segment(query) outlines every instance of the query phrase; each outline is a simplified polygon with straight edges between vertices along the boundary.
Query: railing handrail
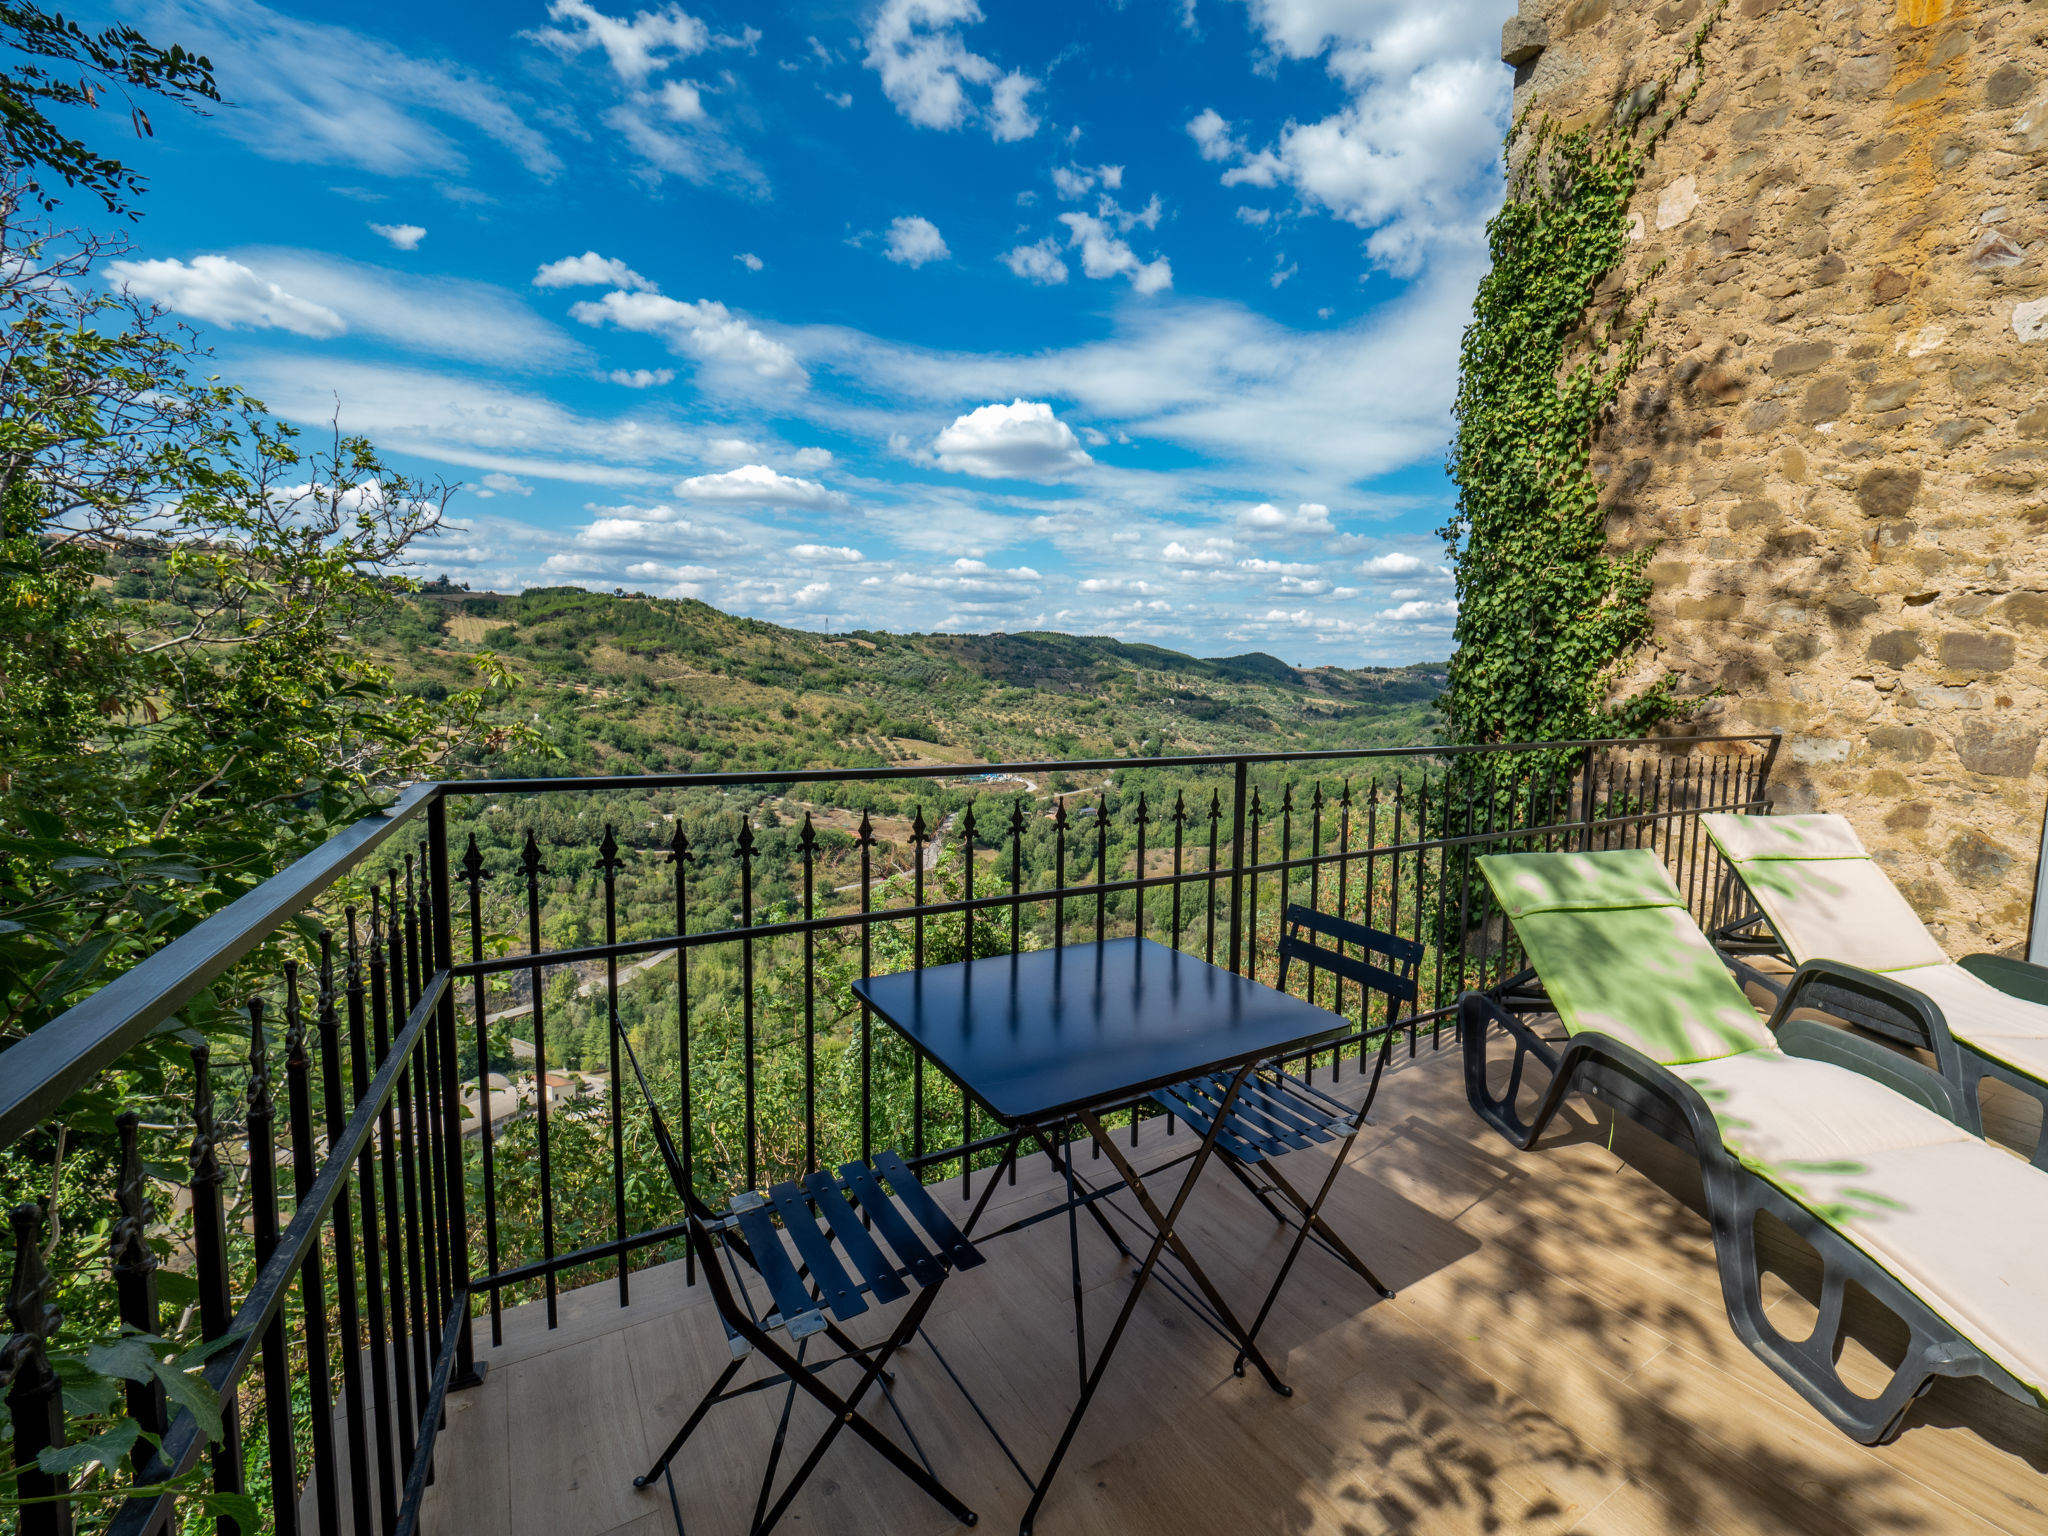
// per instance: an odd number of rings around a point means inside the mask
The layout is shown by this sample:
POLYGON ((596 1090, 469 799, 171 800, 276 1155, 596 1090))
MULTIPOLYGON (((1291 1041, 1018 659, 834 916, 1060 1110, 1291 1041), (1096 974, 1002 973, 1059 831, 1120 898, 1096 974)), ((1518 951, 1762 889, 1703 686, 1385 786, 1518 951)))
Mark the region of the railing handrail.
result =
POLYGON ((984 763, 517 779, 471 779, 422 782, 406 788, 392 805, 353 824, 0 1054, 0 1148, 10 1145, 52 1115, 75 1090, 112 1063, 398 831, 444 798, 458 796, 663 790, 1107 770, 1187 768, 1373 759, 1405 759, 1626 747, 1687 749, 1718 743, 1776 744, 1780 732, 1723 735, 1595 738, 1538 742, 1416 745, 1412 746, 984 763))

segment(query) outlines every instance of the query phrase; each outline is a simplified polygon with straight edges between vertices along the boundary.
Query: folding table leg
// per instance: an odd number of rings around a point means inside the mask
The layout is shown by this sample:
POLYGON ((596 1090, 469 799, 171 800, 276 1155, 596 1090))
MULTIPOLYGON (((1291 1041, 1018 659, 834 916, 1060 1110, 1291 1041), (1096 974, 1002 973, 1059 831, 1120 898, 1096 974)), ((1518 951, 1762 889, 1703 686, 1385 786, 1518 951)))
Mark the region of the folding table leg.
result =
MULTIPOLYGON (((1163 1234, 1178 1259, 1196 1283, 1221 1322, 1241 1346, 1236 1370, 1241 1375, 1243 1362, 1248 1357, 1271 1388, 1282 1396, 1292 1396, 1291 1388, 1283 1382, 1232 1313, 1228 1305, 1174 1229, 1165 1222, 1137 1174, 1093 1116, 1083 1116, 1092 1133, 1102 1145, 1150 1219, 1163 1234)), ((1183 1197, 1191 1187, 1196 1171, 1191 1170, 1181 1192, 1183 1197)), ((1218 1114, 1219 1128, 1226 1116, 1218 1114)))
POLYGON ((1319 1212, 1347 1158, 1361 1127, 1355 1127, 1342 1143, 1312 1205, 1271 1165, 1264 1170, 1300 1213, 1293 1241, 1245 1337, 1245 1350, 1241 1350, 1234 1368, 1241 1375, 1247 1351, 1253 1347, 1312 1229, 1324 1239, 1344 1262, 1359 1274, 1382 1299, 1391 1299, 1394 1294, 1323 1221, 1319 1212))
POLYGON ((1020 1525, 1020 1536, 1031 1536, 1036 1516, 1052 1484, 1055 1473, 1066 1455, 1141 1296, 1169 1242, 1173 1228, 1210 1155, 1239 1089, 1255 1063, 1247 1063, 1233 1078, 1218 1113, 1195 1156, 1168 1213, 1161 1221, 1148 1200, 1148 1211, 1155 1219, 1156 1233, 1092 1369, 1083 1383, 1081 1394, 1036 1485, 1020 1525))

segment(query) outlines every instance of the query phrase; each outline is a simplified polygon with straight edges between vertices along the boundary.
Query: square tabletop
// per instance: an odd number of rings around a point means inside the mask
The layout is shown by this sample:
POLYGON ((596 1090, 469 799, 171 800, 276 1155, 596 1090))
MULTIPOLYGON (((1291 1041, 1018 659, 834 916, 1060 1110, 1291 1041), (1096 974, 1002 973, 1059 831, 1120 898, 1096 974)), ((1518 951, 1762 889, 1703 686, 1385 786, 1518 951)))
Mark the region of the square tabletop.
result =
POLYGON ((1008 1126, 1042 1124, 1067 1113, 1140 1095, 1186 1078, 1310 1046, 1351 1028, 1336 1014, 1151 940, 1127 938, 987 958, 857 980, 852 989, 1008 1126))

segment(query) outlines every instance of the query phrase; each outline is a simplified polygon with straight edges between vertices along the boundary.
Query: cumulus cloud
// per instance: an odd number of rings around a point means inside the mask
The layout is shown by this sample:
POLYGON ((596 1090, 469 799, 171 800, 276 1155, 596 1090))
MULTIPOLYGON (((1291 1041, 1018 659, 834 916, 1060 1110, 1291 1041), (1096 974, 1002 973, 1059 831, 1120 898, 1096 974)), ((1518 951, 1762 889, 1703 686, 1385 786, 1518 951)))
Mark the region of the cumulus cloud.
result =
POLYGON ((735 259, 749 270, 756 272, 763 270, 764 262, 758 255, 750 252, 744 252, 735 254, 735 259))
POLYGON ((598 286, 653 292, 657 286, 616 258, 607 258, 591 249, 579 256, 566 257, 540 266, 532 280, 534 286, 544 288, 598 286))
POLYGON ((185 316, 227 328, 276 329, 318 339, 330 339, 346 333, 346 323, 333 309, 293 294, 239 262, 217 255, 201 255, 188 262, 176 259, 110 261, 104 269, 111 282, 139 296, 160 303, 185 316))
POLYGON ((884 94, 907 120, 922 127, 951 131, 973 118, 981 121, 996 140, 1008 142, 1030 137, 1040 125, 1027 104, 1039 81, 1018 71, 1004 72, 990 60, 967 49, 955 29, 983 19, 977 0, 886 0, 873 18, 866 35, 866 66, 878 73, 884 94), (977 103, 973 88, 988 88, 986 104, 977 103))
POLYGON ((1334 534, 1335 530, 1330 520, 1328 506, 1316 503, 1301 503, 1291 513, 1269 503, 1260 503, 1240 513, 1238 521, 1241 527, 1251 531, 1284 535, 1334 534))
POLYGON ((1049 236, 1033 244, 1017 246, 999 258, 1013 274, 1042 285, 1064 284, 1068 279, 1070 269, 1059 254, 1059 246, 1053 237, 1049 236))
POLYGON ((428 232, 424 227, 410 224, 390 225, 370 221, 368 228, 400 251, 416 250, 428 232))
POLYGON ((921 216, 899 216, 892 220, 886 240, 886 255, 890 261, 916 268, 932 261, 948 259, 950 253, 941 233, 933 223, 921 216))
POLYGON ((807 376, 794 351, 787 344, 773 339, 716 301, 681 301, 652 292, 615 290, 594 301, 578 302, 569 313, 581 323, 595 327, 611 324, 623 330, 659 336, 677 353, 695 356, 699 361, 729 375, 779 383, 802 383, 807 376))
POLYGON ((675 485, 674 494, 693 500, 765 507, 811 510, 843 508, 847 498, 817 482, 781 474, 762 464, 748 464, 730 471, 684 478, 675 485))
POLYGON ((1057 194, 1064 200, 1077 200, 1085 196, 1094 187, 1096 180, 1094 174, 1084 171, 1077 167, 1056 167, 1050 172, 1057 194))
POLYGON ((1358 567, 1361 574, 1384 578, 1394 578, 1413 575, 1423 570, 1426 563, 1414 555, 1398 551, 1392 551, 1369 558, 1358 567))
POLYGON ((628 388, 637 389, 665 386, 673 382, 675 374, 673 369, 641 369, 630 370, 611 370, 607 376, 610 381, 628 388))
POLYGON ((1475 248, 1500 191, 1494 170, 1511 91, 1508 75, 1494 61, 1491 39, 1505 13, 1497 0, 1453 0, 1422 10, 1386 0, 1254 0, 1250 11, 1272 57, 1297 61, 1319 59, 1348 96, 1341 109, 1317 120, 1286 122, 1269 145, 1253 150, 1221 115, 1207 108, 1186 126, 1204 159, 1231 165, 1222 178, 1226 185, 1291 186, 1301 201, 1367 231, 1366 253, 1396 275, 1412 275, 1439 250, 1475 248))
POLYGON ((1459 608, 1455 601, 1414 600, 1384 611, 1382 617, 1394 622, 1439 621, 1455 617, 1459 608))
POLYGON ((852 564, 864 562, 865 557, 861 549, 845 546, 833 546, 809 543, 793 546, 791 553, 799 559, 812 561, 827 560, 852 564))
POLYGON ((1231 134, 1229 122, 1212 108, 1206 108, 1186 125, 1186 130, 1194 140, 1204 160, 1217 162, 1229 160, 1242 153, 1242 146, 1231 134))
POLYGON ((1056 479, 1081 471, 1094 463, 1068 425, 1057 418, 1049 404, 1019 399, 1008 405, 991 403, 959 417, 938 435, 932 447, 940 467, 984 478, 1056 479))
POLYGON ((1080 247, 1083 271, 1089 278, 1104 279, 1120 275, 1127 276, 1138 294, 1149 295, 1172 287, 1171 265, 1164 256, 1147 263, 1141 260, 1127 242, 1114 235, 1100 218, 1083 213, 1065 213, 1058 217, 1069 229, 1069 247, 1080 247))
POLYGON ((801 468, 822 469, 834 464, 834 456, 832 452, 821 447, 812 446, 797 450, 791 457, 791 461, 801 468))
POLYGON ((1202 567, 1221 567, 1230 564, 1235 541, 1225 537, 1209 536, 1184 540, 1176 539, 1168 542, 1161 551, 1161 558, 1171 564, 1202 567))

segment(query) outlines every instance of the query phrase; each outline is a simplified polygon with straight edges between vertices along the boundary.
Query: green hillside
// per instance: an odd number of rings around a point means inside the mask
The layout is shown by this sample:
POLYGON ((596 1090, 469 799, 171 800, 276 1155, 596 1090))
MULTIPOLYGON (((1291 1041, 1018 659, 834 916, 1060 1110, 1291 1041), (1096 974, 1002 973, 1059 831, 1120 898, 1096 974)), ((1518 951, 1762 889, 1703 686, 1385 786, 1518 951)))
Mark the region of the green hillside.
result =
POLYGON ((492 774, 725 770, 1118 756, 1404 744, 1432 739, 1437 722, 1431 706, 1446 680, 1441 663, 1385 669, 1295 668, 1263 652, 1205 660, 1155 646, 1045 632, 975 635, 818 634, 728 615, 703 603, 549 588, 508 595, 443 590, 437 584, 405 601, 363 638, 412 693, 462 686, 472 675, 466 655, 487 648, 504 657, 521 680, 520 712, 531 716, 562 756, 489 763, 492 774))

